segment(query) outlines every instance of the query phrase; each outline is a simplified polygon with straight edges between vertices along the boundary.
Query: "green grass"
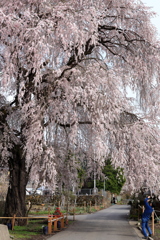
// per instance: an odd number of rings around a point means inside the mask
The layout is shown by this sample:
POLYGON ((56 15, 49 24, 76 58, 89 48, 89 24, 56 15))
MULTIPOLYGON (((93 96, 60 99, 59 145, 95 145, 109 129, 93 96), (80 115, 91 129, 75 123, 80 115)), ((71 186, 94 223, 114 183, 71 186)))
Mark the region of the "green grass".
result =
POLYGON ((11 236, 13 236, 15 240, 20 239, 25 239, 23 238, 27 239, 25 238, 31 239, 33 235, 35 236, 36 235, 40 235, 36 233, 34 233, 32 232, 33 233, 26 231, 22 230, 24 231, 20 230, 18 231, 9 231, 11 236))
POLYGON ((85 207, 75 207, 77 208, 73 208, 69 210, 69 214, 73 215, 73 213, 77 214, 77 215, 81 214, 92 213, 98 211, 93 207, 90 208, 88 207, 83 208, 85 207))
MULTIPOLYGON (((70 215, 71 213, 72 215, 74 210, 75 212, 75 214, 82 214, 96 212, 97 210, 96 211, 94 207, 89 208, 91 207, 76 207, 69 210, 70 215)), ((48 211, 34 211, 28 213, 31 215, 38 215, 36 216, 43 215, 49 215, 54 213, 55 208, 51 209, 48 213, 48 211)), ((66 211, 65 210, 61 210, 62 213, 65 214, 66 214, 66 211)), ((103 209, 103 207, 100 207, 100 209, 103 209)))
MULTIPOLYGON (((48 215, 49 213, 48 211, 32 211, 34 212, 29 212, 30 215, 48 215)), ((50 213, 52 213, 54 212, 52 211, 50 211, 50 213)))
POLYGON ((13 231, 9 230, 10 235, 14 237, 14 239, 22 239, 26 238, 31 239, 32 237, 33 236, 38 235, 42 235, 43 233, 43 226, 46 226, 47 225, 47 221, 41 220, 30 220, 28 224, 29 225, 23 226, 14 226, 14 230, 13 231))

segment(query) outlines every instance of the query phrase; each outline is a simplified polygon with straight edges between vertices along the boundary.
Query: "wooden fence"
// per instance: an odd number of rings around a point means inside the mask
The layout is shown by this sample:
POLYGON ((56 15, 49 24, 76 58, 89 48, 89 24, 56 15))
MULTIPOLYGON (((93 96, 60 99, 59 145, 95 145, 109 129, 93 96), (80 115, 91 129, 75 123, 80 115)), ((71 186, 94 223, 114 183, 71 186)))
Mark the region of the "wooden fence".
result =
POLYGON ((35 216, 26 217, 16 217, 16 215, 12 216, 14 217, 0 217, 0 219, 11 219, 12 230, 14 230, 15 222, 16 219, 28 219, 26 220, 33 219, 48 219, 48 234, 52 234, 52 230, 53 230, 54 231, 59 231, 58 227, 57 226, 58 221, 60 221, 61 224, 60 225, 62 230, 65 226, 64 226, 65 224, 64 223, 68 224, 68 219, 67 214, 65 217, 64 215, 58 216, 58 215, 53 217, 51 216, 41 217, 43 216, 39 217, 33 217, 35 216), (54 222, 54 225, 53 229, 52 229, 52 225, 54 222))

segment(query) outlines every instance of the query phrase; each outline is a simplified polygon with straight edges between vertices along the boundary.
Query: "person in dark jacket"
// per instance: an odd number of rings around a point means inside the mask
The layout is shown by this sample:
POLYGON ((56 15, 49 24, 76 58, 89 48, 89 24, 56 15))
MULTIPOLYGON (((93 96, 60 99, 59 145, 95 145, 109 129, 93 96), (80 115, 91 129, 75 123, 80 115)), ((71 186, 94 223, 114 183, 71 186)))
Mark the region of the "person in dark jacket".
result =
POLYGON ((151 238, 152 232, 150 228, 148 223, 152 213, 154 209, 152 208, 152 204, 150 202, 150 197, 149 195, 146 199, 145 197, 144 204, 145 209, 142 215, 142 232, 146 240, 147 239, 153 239, 151 238))

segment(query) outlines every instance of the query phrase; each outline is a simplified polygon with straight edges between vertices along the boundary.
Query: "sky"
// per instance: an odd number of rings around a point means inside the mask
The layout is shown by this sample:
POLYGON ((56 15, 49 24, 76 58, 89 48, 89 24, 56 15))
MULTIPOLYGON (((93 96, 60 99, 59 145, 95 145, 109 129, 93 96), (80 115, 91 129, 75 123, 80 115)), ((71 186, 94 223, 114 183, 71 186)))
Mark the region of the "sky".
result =
POLYGON ((155 25, 158 31, 160 37, 160 0, 140 0, 147 6, 152 7, 152 10, 157 13, 157 16, 152 19, 153 24, 155 25))
MULTIPOLYGON (((158 32, 158 36, 160 39, 160 0, 141 0, 146 6, 151 7, 151 10, 157 13, 157 16, 152 19, 152 23, 156 26, 158 32)), ((126 96, 136 99, 136 93, 132 91, 128 88, 127 91, 128 89, 128 95, 126 96)), ((136 104, 137 100, 136 102, 135 100, 134 105, 138 105, 136 104)))

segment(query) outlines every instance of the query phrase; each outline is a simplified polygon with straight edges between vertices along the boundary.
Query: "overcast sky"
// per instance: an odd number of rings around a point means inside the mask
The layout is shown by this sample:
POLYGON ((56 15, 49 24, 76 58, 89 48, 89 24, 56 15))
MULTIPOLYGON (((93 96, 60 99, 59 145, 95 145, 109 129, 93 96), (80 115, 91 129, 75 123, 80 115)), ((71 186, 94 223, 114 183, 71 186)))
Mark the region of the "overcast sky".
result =
POLYGON ((142 2, 146 5, 153 8, 151 9, 157 13, 157 16, 156 17, 152 19, 153 25, 154 23, 159 33, 159 37, 160 35, 160 0, 142 0, 142 2))

